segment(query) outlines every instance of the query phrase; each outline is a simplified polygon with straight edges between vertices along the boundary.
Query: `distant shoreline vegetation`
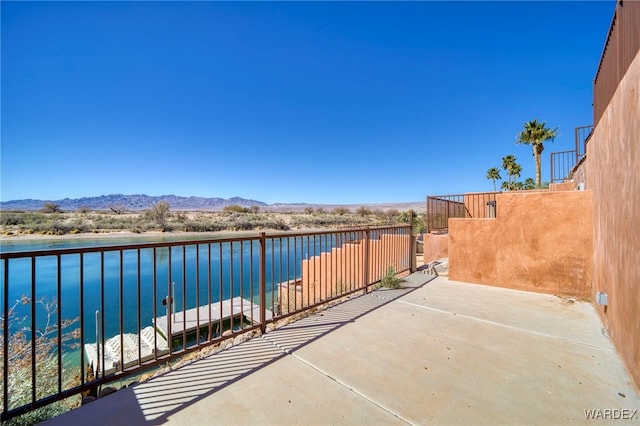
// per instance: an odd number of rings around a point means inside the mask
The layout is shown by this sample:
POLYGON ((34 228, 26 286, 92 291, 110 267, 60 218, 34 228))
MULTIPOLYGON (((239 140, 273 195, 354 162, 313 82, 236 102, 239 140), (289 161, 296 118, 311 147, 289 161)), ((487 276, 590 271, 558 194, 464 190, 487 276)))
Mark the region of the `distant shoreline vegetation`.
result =
POLYGON ((262 212, 258 206, 246 207, 235 205, 226 206, 220 211, 201 212, 195 211, 172 211, 169 203, 163 201, 142 212, 129 212, 122 210, 94 210, 83 208, 72 211, 63 211, 56 203, 45 203, 40 211, 0 211, 0 234, 4 236, 39 235, 47 236, 58 235, 96 234, 127 231, 139 234, 147 232, 203 232, 265 230, 275 230, 284 231, 292 229, 327 228, 334 228, 338 226, 370 226, 408 223, 410 214, 413 214, 416 232, 422 232, 424 228, 424 217, 410 211, 401 212, 395 209, 381 210, 373 210, 362 207, 354 211, 340 207, 327 212, 322 208, 307 208, 302 212, 262 212))

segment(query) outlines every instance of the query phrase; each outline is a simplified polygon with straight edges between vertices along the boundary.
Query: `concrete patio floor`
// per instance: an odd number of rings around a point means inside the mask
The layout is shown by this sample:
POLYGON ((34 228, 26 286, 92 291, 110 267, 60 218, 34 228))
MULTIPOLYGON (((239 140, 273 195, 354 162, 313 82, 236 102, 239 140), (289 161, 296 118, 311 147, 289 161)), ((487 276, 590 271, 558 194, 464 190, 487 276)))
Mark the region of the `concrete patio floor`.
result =
POLYGON ((586 424, 611 423, 615 417, 627 417, 622 424, 640 424, 640 400, 611 342, 602 331, 602 325, 590 303, 572 301, 553 296, 451 281, 418 272, 407 277, 403 290, 380 290, 358 297, 138 385, 121 391, 46 422, 50 425, 90 424, 126 425, 147 424, 202 425, 449 424, 586 424), (599 420, 588 419, 585 410, 593 410, 599 420))

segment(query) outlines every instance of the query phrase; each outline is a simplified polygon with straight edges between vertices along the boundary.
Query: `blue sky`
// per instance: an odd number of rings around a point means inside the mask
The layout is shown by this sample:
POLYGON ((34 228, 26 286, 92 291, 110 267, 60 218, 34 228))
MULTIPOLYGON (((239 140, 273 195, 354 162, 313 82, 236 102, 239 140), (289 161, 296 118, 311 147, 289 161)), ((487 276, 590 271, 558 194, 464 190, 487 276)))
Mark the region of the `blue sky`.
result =
POLYGON ((573 149, 573 127, 592 123, 592 83, 615 5, 613 0, 603 2, 140 2, 1 2, 1 201, 30 198, 53 200, 115 193, 250 198, 266 202, 357 203, 420 201, 427 195, 492 190, 492 183, 485 178, 487 168, 500 165, 502 156, 514 153, 523 167, 522 178, 535 176, 530 146, 514 144, 524 122, 537 118, 561 129, 559 138, 545 146, 542 180, 549 180, 549 152, 573 149))

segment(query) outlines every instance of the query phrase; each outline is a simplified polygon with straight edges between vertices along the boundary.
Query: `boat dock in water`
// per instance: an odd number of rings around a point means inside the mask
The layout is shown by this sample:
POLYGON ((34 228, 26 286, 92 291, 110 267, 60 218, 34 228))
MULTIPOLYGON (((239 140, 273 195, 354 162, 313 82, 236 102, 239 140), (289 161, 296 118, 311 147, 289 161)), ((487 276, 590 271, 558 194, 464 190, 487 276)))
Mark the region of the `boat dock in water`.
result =
MULTIPOLYGON (((240 297, 221 301, 170 314, 171 321, 169 325, 166 315, 152 319, 154 325, 143 328, 138 334, 132 333, 118 334, 104 341, 104 345, 97 343, 88 343, 84 345, 84 350, 87 357, 87 362, 93 365, 96 370, 104 370, 104 374, 109 374, 119 369, 121 361, 124 368, 144 362, 169 351, 169 334, 173 340, 182 337, 184 333, 191 336, 202 330, 210 330, 211 334, 208 339, 222 335, 227 329, 238 329, 243 325, 255 325, 260 323, 260 306, 240 297)), ((271 310, 266 310, 266 321, 272 320, 273 315, 271 310)), ((99 312, 96 312, 96 321, 98 324, 99 312)))
MULTIPOLYGON (((181 336, 183 332, 192 333, 199 329, 205 328, 211 323, 213 336, 221 334, 219 328, 220 322, 225 323, 230 322, 233 317, 234 324, 237 320, 238 325, 246 321, 252 325, 260 324, 260 306, 248 300, 240 297, 236 297, 232 299, 229 299, 171 314, 170 334, 173 338, 181 336)), ((157 330, 165 336, 169 336, 169 326, 166 315, 154 319, 154 323, 157 330)), ((266 318, 268 322, 274 316, 270 310, 266 310, 266 318)))

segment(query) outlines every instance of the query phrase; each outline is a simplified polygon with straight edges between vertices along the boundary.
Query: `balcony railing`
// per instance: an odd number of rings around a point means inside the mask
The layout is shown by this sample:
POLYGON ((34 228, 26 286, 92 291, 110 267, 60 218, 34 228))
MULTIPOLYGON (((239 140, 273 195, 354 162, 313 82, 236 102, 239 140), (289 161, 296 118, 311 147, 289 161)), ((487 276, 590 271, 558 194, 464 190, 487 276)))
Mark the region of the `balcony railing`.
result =
POLYGON ((451 218, 496 218, 496 195, 501 192, 487 192, 485 193, 474 193, 432 196, 428 196, 426 202, 426 224, 427 232, 437 231, 444 232, 448 231, 448 220, 451 218))
POLYGON ((551 163, 550 167, 551 173, 551 178, 550 180, 552 183, 561 182, 568 177, 571 171, 576 166, 576 152, 574 149, 569 151, 555 152, 551 153, 550 158, 551 163))
POLYGON ((414 269, 414 241, 410 226, 389 226, 309 233, 284 233, 220 239, 0 253, 0 276, 2 281, 0 339, 2 375, 2 421, 69 397, 91 394, 100 386, 133 375, 191 352, 252 331, 265 331, 268 324, 356 292, 366 292, 368 287, 382 279, 391 265, 397 273, 414 269))
POLYGON ((620 82, 640 49, 640 10, 640 2, 617 0, 615 9, 593 83, 593 121, 596 126, 604 113, 617 89, 620 82))
POLYGON ((554 152, 550 154, 550 182, 554 183, 563 181, 568 178, 575 167, 582 159, 586 153, 586 147, 593 130, 593 125, 576 127, 574 132, 575 144, 575 149, 570 151, 554 152))

